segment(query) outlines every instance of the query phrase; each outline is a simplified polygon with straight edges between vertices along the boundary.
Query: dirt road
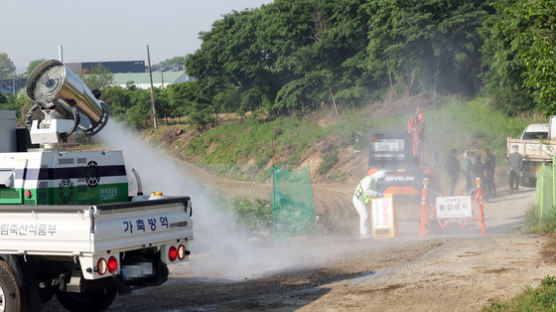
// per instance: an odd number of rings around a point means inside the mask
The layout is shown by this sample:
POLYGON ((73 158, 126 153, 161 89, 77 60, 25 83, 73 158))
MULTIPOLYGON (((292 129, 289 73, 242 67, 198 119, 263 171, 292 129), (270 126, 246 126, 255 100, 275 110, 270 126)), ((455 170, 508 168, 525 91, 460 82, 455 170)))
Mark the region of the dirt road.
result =
MULTIPOLYGON (((526 189, 512 195, 502 189, 498 197, 485 204, 486 236, 481 237, 478 225, 470 222, 464 230, 451 223, 445 231, 437 231, 424 238, 418 237, 418 225, 415 210, 405 208, 398 212, 400 231, 396 238, 388 240, 356 239, 351 231, 338 231, 316 237, 307 237, 269 248, 269 242, 259 238, 252 245, 261 247, 251 249, 247 262, 239 263, 233 253, 216 255, 203 251, 192 255, 189 264, 171 266, 171 279, 162 286, 140 290, 128 295, 117 297, 110 311, 375 311, 480 311, 482 307, 518 294, 526 286, 537 286, 544 276, 556 273, 556 261, 553 244, 548 237, 523 233, 523 214, 533 203, 534 189, 526 189), (241 266, 251 269, 247 275, 231 274, 236 270, 242 273, 241 266), (254 266, 260 266, 261 270, 254 270, 254 266)), ((357 219, 349 202, 352 188, 330 185, 315 185, 316 212, 327 217, 320 222, 331 222, 334 218, 343 220, 347 228, 356 228, 357 219)), ((229 191, 233 184, 239 189, 252 189, 252 184, 233 183, 229 184, 222 182, 229 191)), ((45 311, 62 311, 55 299, 45 307, 45 311)))

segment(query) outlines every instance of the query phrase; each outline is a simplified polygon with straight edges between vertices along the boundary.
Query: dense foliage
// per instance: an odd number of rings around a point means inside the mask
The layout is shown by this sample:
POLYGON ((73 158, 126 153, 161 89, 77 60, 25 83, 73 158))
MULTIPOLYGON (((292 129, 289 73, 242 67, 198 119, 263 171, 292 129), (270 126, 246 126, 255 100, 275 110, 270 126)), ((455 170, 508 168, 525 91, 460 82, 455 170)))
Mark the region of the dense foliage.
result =
MULTIPOLYGON (((425 94, 434 102, 443 94, 475 95, 483 89, 497 108, 511 115, 533 109, 552 115, 556 110, 556 0, 517 1, 501 0, 393 0, 277 0, 255 9, 231 12, 215 22, 210 30, 200 34, 201 48, 186 57, 177 56, 158 65, 185 64, 186 73, 196 79, 157 92, 157 110, 162 112, 161 116, 186 116, 201 129, 212 125, 216 113, 257 111, 271 119, 296 112, 307 112, 325 106, 336 112, 368 104, 387 95, 397 97, 425 94)), ((148 92, 134 89, 108 88, 104 96, 117 116, 126 119, 135 127, 149 126, 148 92)), ((14 68, 4 52, 0 57, 0 74, 5 75, 14 68)), ((106 81, 92 81, 93 87, 105 87, 106 81)))
POLYGON ((496 13, 487 19, 481 32, 484 38, 483 53, 483 60, 485 67, 486 88, 499 108, 504 110, 511 114, 529 109, 536 108, 548 114, 556 114, 556 0, 524 1, 498 0, 493 3, 496 13))
POLYGON ((477 31, 487 14, 487 7, 484 1, 442 1, 438 0, 386 1, 344 0, 340 1, 308 0, 299 1, 278 0, 273 3, 254 10, 230 13, 214 24, 211 31, 201 34, 202 46, 197 52, 187 57, 186 66, 188 73, 198 78, 200 85, 207 89, 214 100, 212 104, 214 110, 244 110, 262 109, 271 116, 297 111, 307 111, 323 104, 335 109, 365 104, 384 93, 385 89, 401 94, 410 95, 426 91, 455 92, 471 95, 479 89, 480 57, 479 50, 481 42, 477 31))

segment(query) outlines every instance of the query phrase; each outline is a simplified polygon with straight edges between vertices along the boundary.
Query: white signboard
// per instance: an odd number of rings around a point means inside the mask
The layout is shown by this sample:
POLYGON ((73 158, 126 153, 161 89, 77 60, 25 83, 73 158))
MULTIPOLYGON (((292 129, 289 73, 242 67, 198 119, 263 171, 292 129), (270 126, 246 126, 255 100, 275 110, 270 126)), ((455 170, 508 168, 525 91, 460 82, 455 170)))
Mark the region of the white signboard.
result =
POLYGON ((372 216, 373 228, 374 230, 381 229, 389 229, 393 228, 394 224, 393 218, 393 201, 392 197, 385 197, 381 198, 372 198, 372 216))
POLYGON ((461 218, 472 217, 472 213, 471 196, 451 196, 447 197, 436 197, 436 214, 438 219, 455 218, 461 218))
POLYGON ((381 139, 381 140, 373 143, 374 145, 374 150, 378 152, 403 152, 404 150, 404 140, 402 139, 381 139))

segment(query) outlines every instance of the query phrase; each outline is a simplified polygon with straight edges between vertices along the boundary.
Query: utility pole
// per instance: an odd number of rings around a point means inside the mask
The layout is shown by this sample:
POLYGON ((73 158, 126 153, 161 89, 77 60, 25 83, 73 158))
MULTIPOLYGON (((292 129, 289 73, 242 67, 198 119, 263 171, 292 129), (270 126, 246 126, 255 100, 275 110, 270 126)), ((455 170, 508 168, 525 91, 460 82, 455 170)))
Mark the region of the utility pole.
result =
POLYGON ((152 107, 153 119, 153 125, 155 131, 157 128, 156 114, 155 101, 155 97, 154 93, 152 75, 150 58, 149 45, 147 45, 147 49, 148 65, 150 80, 151 102, 152 107))
POLYGON ((161 69, 161 89, 164 89, 164 80, 162 67, 161 69))

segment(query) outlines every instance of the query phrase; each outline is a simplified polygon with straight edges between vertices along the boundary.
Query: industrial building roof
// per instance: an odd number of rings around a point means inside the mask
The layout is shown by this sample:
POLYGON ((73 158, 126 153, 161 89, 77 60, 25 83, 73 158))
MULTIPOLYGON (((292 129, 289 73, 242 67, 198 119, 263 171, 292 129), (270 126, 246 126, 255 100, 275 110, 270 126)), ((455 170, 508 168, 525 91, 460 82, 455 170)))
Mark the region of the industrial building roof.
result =
MULTIPOLYGON (((150 83, 149 73, 113 73, 113 85, 125 85, 131 81, 137 84, 146 84, 150 83)), ((152 72, 153 84, 161 84, 163 79, 164 83, 177 83, 187 81, 187 76, 184 72, 180 71, 173 72, 171 71, 166 72, 152 72)))

